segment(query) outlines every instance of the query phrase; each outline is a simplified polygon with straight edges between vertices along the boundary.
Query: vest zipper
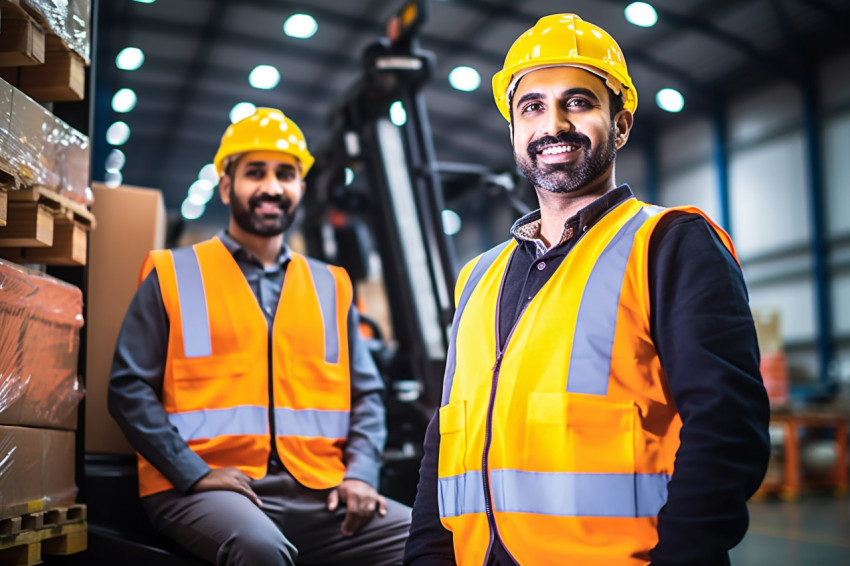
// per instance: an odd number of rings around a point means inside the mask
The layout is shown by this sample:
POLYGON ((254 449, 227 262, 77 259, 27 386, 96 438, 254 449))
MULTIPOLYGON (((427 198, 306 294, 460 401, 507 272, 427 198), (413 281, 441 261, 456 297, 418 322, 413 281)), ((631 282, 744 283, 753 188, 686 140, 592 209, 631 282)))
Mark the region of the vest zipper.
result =
POLYGON ((274 409, 273 366, 273 325, 270 324, 267 338, 268 342, 267 349, 268 384, 269 406, 270 449, 270 455, 275 455, 275 459, 282 464, 282 459, 276 448, 275 419, 274 409))
POLYGON ((482 459, 482 480, 485 498, 485 509, 490 529, 490 539, 486 556, 489 557, 495 538, 498 538, 505 552, 516 562, 499 535, 492 507, 492 494, 490 489, 488 456, 492 438, 492 418, 501 366, 505 351, 514 332, 529 303, 524 305, 502 346, 499 345, 499 328, 502 288, 504 284, 504 278, 498 294, 496 307, 495 328, 497 349, 492 374, 491 389, 486 418, 485 435, 482 459))

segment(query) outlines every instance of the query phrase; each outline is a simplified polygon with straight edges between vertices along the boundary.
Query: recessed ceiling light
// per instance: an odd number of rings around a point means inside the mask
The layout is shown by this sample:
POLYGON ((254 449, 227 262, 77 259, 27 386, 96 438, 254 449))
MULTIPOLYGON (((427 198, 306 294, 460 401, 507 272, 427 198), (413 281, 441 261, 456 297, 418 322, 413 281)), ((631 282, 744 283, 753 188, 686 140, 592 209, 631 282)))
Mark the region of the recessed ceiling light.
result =
POLYGON ((462 221, 459 215, 454 211, 450 209, 444 209, 442 212, 442 216, 443 230, 446 235, 454 235, 458 233, 462 226, 462 221))
POLYGON ((280 78, 280 73, 275 67, 268 65, 257 65, 251 72, 249 76, 249 82, 251 86, 258 89, 267 90, 271 89, 278 85, 280 78))
POLYGON ((477 70, 468 66, 458 66, 449 73, 449 81, 452 87, 458 90, 469 92, 476 90, 481 85, 481 77, 477 70))
POLYGON ((105 164, 105 170, 108 172, 118 172, 122 169, 126 162, 125 154, 119 149, 113 148, 106 157, 105 164))
POLYGON ((147 4, 151 4, 155 2, 155 0, 134 0, 135 2, 140 3, 147 4))
POLYGON ((112 107, 115 112, 122 113, 126 113, 132 110, 136 105, 137 101, 137 97, 134 91, 128 88, 122 88, 115 93, 112 99, 112 107))
POLYGON ((657 13, 653 6, 645 2, 634 2, 625 7, 625 16, 627 20, 634 25, 641 27, 650 27, 656 24, 658 19, 657 13))
POLYGON ((216 185, 219 180, 215 167, 213 163, 208 163, 203 166, 199 172, 198 177, 199 179, 203 179, 209 181, 212 185, 216 185))
POLYGON ((406 122, 407 117, 406 115, 406 111, 402 102, 400 101, 396 101, 391 104, 389 111, 390 117, 391 122, 398 127, 403 126, 406 122))
POLYGON ((187 195, 181 206, 181 213, 184 218, 188 220, 193 220, 199 218, 205 212, 205 205, 193 202, 192 198, 187 195))
POLYGON ((351 168, 347 167, 345 169, 345 180, 344 182, 345 186, 350 186, 352 183, 354 179, 354 172, 351 168))
POLYGON ((229 116, 231 123, 237 122, 252 115, 256 112, 256 106, 249 102, 238 102, 231 110, 229 116))
POLYGON ((307 14, 296 13, 288 18, 283 25, 283 30, 285 34, 293 38, 306 39, 312 37, 317 31, 318 25, 315 19, 311 16, 307 14))
POLYGON ((121 185, 123 181, 123 176, 120 172, 116 171, 110 171, 105 174, 104 179, 104 184, 108 187, 115 188, 121 185))
POLYGON ((678 112, 682 110, 684 106, 684 96, 678 91, 671 88, 664 88, 656 93, 656 104, 662 109, 669 112, 678 112))
POLYGON ((143 51, 136 47, 125 47, 116 57, 116 65, 118 69, 129 71, 137 70, 143 63, 145 58, 143 51))
POLYGON ((123 145, 129 139, 130 131, 129 125, 122 121, 116 121, 108 127, 106 134, 106 139, 111 145, 118 146, 123 145))
POLYGON ((188 188, 188 195, 192 200, 192 202, 199 204, 206 204, 212 197, 214 189, 214 184, 205 179, 198 179, 188 188))

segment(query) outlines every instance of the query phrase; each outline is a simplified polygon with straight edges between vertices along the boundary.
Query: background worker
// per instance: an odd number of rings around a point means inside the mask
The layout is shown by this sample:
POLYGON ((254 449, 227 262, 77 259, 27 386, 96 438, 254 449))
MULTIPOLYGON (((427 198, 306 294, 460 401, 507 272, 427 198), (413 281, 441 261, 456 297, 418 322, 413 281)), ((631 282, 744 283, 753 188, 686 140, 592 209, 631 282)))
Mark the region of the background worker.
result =
POLYGON ((344 271, 290 251, 282 239, 305 189, 303 179, 314 162, 299 127, 279 110, 259 107, 255 114, 228 127, 214 160, 222 201, 231 208, 229 226, 211 239, 190 247, 151 252, 146 260, 142 280, 130 306, 117 343, 109 387, 109 409, 138 454, 141 502, 156 529, 213 564, 259 566, 309 564, 374 566, 400 563, 411 509, 377 494, 379 471, 386 434, 381 379, 365 345, 357 335, 358 315, 352 304, 352 284, 344 271))
POLYGON ((746 502, 761 483, 768 457, 768 401, 760 376, 756 336, 743 278, 730 238, 695 207, 664 209, 637 201, 627 185, 615 185, 615 154, 628 140, 638 97, 617 43, 604 30, 570 13, 546 16, 516 40, 492 83, 497 106, 508 122, 516 163, 535 187, 540 207, 513 224, 512 239, 472 260, 460 273, 456 291, 457 306, 440 410, 429 426, 405 559, 406 564, 641 566, 729 565, 728 551, 744 537, 748 521, 746 502))

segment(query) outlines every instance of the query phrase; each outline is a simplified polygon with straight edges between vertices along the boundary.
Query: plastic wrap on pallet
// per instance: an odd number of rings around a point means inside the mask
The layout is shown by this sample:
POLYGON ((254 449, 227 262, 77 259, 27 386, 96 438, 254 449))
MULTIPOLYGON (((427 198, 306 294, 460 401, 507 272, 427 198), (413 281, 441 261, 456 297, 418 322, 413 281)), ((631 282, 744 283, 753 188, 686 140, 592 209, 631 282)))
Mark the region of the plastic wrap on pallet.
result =
POLYGON ((57 117, 26 95, 0 79, 0 111, 4 112, 0 119, 0 160, 13 169, 24 187, 43 186, 77 202, 88 205, 92 203, 93 197, 89 184, 90 150, 89 138, 57 117))
POLYGON ((75 481, 75 433, 70 431, 0 425, 0 519, 24 515, 52 508, 66 506, 75 501, 78 491, 75 481))
POLYGON ((81 291, 76 287, 49 276, 0 260, 0 424, 34 426, 74 430, 77 424, 77 407, 83 396, 83 389, 77 375, 79 344, 79 331, 83 324, 81 291))
POLYGON ((64 43, 83 58, 87 65, 90 63, 90 18, 91 6, 90 0, 20 0, 21 6, 34 15, 49 32, 61 38, 64 43))

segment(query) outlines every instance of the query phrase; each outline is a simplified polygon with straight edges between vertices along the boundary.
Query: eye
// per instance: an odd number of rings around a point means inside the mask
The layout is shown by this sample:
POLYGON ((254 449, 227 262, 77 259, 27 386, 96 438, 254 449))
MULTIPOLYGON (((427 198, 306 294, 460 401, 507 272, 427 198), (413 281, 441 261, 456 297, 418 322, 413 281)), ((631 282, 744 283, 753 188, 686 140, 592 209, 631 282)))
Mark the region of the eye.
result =
POLYGON ((283 181, 290 181, 295 179, 295 172, 291 169, 286 169, 277 171, 277 176, 278 180, 283 181))
POLYGON ((538 101, 530 101, 521 107, 520 110, 521 113, 537 112, 543 109, 543 104, 538 101))
POLYGON ((262 170, 255 168, 250 168, 252 169, 247 169, 245 172, 245 176, 251 178, 262 178, 263 174, 262 170))
POLYGON ((590 101, 584 98, 579 97, 575 97, 567 100, 565 104, 565 108, 577 108, 579 109, 590 108, 594 106, 590 101))

